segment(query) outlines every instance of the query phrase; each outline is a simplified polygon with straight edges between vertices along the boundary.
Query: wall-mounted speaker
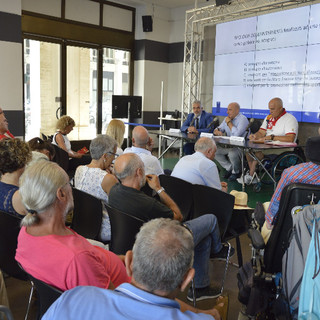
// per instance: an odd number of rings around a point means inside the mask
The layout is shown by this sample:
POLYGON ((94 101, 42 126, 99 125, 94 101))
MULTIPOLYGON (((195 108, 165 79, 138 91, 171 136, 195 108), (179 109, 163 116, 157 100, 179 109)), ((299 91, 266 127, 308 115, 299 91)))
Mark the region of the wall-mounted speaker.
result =
POLYGON ((151 15, 144 15, 146 16, 142 16, 142 21, 143 31, 146 32, 152 32, 153 30, 153 20, 151 15))

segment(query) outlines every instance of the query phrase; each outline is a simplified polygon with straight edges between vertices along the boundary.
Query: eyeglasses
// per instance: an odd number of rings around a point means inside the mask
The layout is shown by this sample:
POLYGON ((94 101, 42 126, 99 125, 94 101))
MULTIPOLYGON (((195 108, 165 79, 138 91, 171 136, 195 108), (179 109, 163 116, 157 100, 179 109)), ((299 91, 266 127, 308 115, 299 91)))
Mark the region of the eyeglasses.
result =
POLYGON ((114 155, 115 159, 116 158, 120 155, 119 154, 111 152, 107 152, 107 154, 114 155))

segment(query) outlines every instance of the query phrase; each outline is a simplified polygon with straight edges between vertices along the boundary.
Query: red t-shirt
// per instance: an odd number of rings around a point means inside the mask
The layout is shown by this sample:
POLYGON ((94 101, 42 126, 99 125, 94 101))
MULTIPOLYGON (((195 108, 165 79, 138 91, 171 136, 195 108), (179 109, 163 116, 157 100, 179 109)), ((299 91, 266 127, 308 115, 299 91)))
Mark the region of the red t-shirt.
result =
POLYGON ((113 253, 102 248, 92 245, 84 238, 73 231, 73 235, 59 236, 61 235, 33 236, 27 233, 25 227, 22 227, 18 237, 18 244, 16 252, 16 259, 26 271, 36 278, 45 282, 64 291, 77 286, 95 286, 103 288, 108 288, 110 281, 116 287, 125 282, 130 282, 130 278, 127 274, 123 262, 113 253))

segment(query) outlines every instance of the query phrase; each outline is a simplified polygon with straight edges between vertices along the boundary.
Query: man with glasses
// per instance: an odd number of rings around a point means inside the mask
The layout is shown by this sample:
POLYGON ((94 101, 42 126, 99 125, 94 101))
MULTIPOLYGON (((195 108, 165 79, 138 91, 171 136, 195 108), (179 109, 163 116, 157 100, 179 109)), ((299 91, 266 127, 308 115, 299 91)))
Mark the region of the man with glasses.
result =
POLYGON ((124 153, 134 153, 138 155, 141 159, 144 164, 145 168, 146 174, 152 174, 159 175, 164 173, 163 169, 158 159, 154 156, 151 153, 153 146, 153 141, 148 132, 143 126, 136 126, 132 132, 132 139, 133 147, 127 148, 124 151, 124 153))
POLYGON ((8 129, 8 122, 6 118, 2 108, 0 106, 0 140, 3 139, 10 138, 14 138, 14 137, 8 129))

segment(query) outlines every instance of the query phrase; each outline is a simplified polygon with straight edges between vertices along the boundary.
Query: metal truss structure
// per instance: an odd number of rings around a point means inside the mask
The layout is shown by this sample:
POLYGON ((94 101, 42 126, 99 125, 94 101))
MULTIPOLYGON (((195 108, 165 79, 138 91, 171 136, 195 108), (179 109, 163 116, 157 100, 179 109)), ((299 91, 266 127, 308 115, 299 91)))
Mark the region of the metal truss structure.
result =
POLYGON ((191 103, 195 100, 199 100, 201 92, 202 64, 202 57, 204 37, 204 27, 206 26, 239 19, 262 14, 269 12, 292 8, 302 6, 313 3, 317 3, 320 1, 312 0, 282 0, 278 1, 266 0, 231 0, 229 3, 221 6, 212 5, 200 8, 195 8, 186 12, 185 25, 185 45, 184 50, 183 83, 182 104, 181 109, 183 120, 191 109, 191 103))

